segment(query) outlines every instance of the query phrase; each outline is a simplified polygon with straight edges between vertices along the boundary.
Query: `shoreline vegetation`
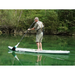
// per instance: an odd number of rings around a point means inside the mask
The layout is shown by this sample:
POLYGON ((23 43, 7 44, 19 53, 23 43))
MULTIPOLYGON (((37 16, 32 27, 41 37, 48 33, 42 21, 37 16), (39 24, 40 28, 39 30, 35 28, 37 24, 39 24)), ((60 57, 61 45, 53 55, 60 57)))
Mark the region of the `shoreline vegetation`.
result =
MULTIPOLYGON (((8 34, 8 35, 12 34, 17 35, 21 35, 25 34, 27 30, 25 31, 21 30, 23 31, 19 30, 21 31, 15 30, 14 30, 10 32, 7 30, 8 31, 4 30, 5 32, 0 31, 0 35, 4 34, 8 34)), ((58 35, 71 36, 75 36, 75 33, 72 34, 68 33, 54 33, 56 34, 51 33, 51 34, 44 33, 44 35, 58 35)), ((36 31, 28 31, 27 35, 28 34, 36 34, 36 31)))
MULTIPOLYGON (((39 17, 39 20, 42 21, 45 27, 45 34, 48 35, 75 35, 75 10, 51 10, 45 9, 41 10, 37 10, 31 9, 33 10, 28 9, 20 10, 15 9, 13 10, 0 10, 0 34, 17 34, 21 35, 25 33, 26 31, 30 26, 34 20, 35 17, 39 17)), ((34 34, 37 32, 35 31, 28 31, 29 34, 34 34)))

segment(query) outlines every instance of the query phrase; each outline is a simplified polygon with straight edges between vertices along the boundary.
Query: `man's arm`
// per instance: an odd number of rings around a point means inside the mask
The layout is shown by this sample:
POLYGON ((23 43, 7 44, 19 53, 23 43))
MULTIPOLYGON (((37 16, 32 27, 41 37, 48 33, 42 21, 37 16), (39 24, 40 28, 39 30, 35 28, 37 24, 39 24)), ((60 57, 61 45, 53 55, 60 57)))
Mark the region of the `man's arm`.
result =
POLYGON ((28 29, 29 30, 34 30, 36 28, 32 27, 34 28, 28 29))
POLYGON ((38 25, 37 22, 34 27, 30 29, 27 30, 32 30, 37 29, 38 25))

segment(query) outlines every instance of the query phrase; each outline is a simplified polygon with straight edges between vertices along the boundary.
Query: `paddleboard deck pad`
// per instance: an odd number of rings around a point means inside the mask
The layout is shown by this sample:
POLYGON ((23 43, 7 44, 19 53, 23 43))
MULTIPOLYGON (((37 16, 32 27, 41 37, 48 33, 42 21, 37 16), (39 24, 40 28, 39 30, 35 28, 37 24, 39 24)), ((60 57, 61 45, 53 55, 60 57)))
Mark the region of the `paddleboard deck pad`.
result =
MULTIPOLYGON (((21 52, 34 53, 47 54, 69 54, 70 52, 71 51, 67 51, 57 50, 47 50, 37 51, 37 49, 33 49, 25 48, 16 48, 15 51, 21 52)), ((9 50, 12 50, 13 47, 9 46, 8 45, 9 50)))

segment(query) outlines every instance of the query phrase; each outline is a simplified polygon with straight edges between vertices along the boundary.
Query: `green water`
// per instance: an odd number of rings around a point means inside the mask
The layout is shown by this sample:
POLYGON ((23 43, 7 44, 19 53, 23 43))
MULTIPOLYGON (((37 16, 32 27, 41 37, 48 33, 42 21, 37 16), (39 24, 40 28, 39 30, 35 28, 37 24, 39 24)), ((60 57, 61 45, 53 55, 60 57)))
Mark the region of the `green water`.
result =
MULTIPOLYGON (((70 54, 68 55, 62 55, 46 54, 42 54, 30 53, 18 52, 14 53, 16 52, 13 53, 9 51, 8 46, 11 45, 9 46, 14 46, 19 42, 22 37, 22 36, 17 35, 19 36, 14 35, 16 36, 12 35, 0 35, 0 65, 6 66, 5 65, 9 66, 13 65, 16 66, 20 66, 22 65, 27 66, 25 65, 30 66, 30 65, 33 66, 38 66, 36 65, 43 66, 48 66, 46 65, 53 66, 51 65, 57 66, 66 65, 64 66, 71 65, 75 65, 75 36, 65 36, 49 35, 45 35, 43 39, 43 49, 48 50, 66 50, 70 51, 70 54), (15 58, 14 55, 18 55, 17 56, 18 59, 15 58)), ((26 35, 22 41, 21 42, 19 46, 17 47, 28 48, 37 49, 37 47, 35 43, 35 35, 26 35)))

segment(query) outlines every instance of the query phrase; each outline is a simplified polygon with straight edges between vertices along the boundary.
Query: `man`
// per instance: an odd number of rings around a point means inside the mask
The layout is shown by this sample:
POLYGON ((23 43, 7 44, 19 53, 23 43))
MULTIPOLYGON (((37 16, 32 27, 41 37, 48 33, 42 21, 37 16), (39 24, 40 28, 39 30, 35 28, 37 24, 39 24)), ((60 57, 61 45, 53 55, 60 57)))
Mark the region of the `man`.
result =
POLYGON ((35 30, 33 29, 37 30, 36 37, 36 39, 37 49, 38 47, 37 51, 42 50, 42 45, 43 33, 43 28, 44 26, 42 22, 38 20, 40 19, 37 17, 36 16, 34 20, 35 24, 34 27, 30 29, 27 30, 35 30))

